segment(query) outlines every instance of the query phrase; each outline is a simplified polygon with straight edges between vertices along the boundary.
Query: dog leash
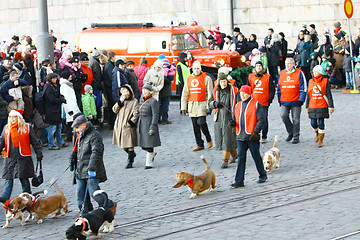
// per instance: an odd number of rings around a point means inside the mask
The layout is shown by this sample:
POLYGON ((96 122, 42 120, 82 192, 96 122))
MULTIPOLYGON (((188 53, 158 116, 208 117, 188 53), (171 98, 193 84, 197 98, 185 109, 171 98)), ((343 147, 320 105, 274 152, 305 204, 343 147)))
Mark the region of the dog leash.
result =
POLYGON ((86 185, 87 183, 86 188, 84 198, 82 206, 81 211, 80 210, 81 214, 82 214, 84 210, 86 201, 88 189, 88 184, 86 180, 86 185))
POLYGON ((48 189, 54 185, 65 173, 70 167, 70 164, 57 179, 53 180, 53 177, 50 181, 50 183, 51 183, 49 187, 46 189, 48 189))

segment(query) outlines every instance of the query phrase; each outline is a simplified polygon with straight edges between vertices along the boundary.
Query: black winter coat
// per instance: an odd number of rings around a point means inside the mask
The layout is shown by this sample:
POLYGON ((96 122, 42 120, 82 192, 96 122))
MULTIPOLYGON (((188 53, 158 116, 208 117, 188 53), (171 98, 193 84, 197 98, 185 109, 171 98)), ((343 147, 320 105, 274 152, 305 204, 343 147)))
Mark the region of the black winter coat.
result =
POLYGON ((0 93, 0 119, 7 119, 8 115, 7 117, 7 107, 8 103, 7 102, 0 93))
POLYGON ((99 132, 95 128, 89 121, 84 130, 83 135, 81 135, 78 141, 77 163, 76 178, 79 179, 89 179, 88 171, 96 171, 95 179, 99 179, 101 183, 107 180, 105 168, 103 160, 104 148, 103 139, 99 132))
POLYGON ((51 81, 47 81, 44 87, 44 92, 45 114, 45 120, 44 122, 49 124, 52 125, 57 125, 61 123, 61 105, 62 103, 66 103, 64 96, 60 94, 60 90, 59 85, 54 85, 51 81))
POLYGON ((267 48, 268 64, 268 66, 279 66, 280 64, 279 55, 279 51, 281 47, 280 41, 277 41, 273 43, 273 45, 269 48, 267 48))
POLYGON ((139 89, 137 77, 133 69, 125 69, 125 76, 128 81, 128 83, 131 87, 134 93, 134 96, 139 102, 141 94, 139 89))
POLYGON ((104 66, 103 71, 103 76, 102 74, 104 86, 107 88, 111 88, 112 86, 112 72, 116 64, 111 61, 107 61, 104 66))

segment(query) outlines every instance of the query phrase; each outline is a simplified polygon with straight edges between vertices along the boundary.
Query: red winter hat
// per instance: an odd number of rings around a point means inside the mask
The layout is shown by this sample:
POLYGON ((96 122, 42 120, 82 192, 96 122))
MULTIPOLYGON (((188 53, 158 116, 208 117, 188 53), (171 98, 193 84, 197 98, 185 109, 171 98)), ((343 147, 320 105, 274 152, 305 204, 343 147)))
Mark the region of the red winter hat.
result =
POLYGON ((9 116, 17 116, 21 118, 23 118, 23 115, 22 117, 23 113, 23 110, 21 109, 17 109, 13 108, 9 113, 9 116))
POLYGON ((248 85, 242 85, 240 89, 240 92, 243 92, 248 94, 251 95, 252 90, 250 86, 248 85))

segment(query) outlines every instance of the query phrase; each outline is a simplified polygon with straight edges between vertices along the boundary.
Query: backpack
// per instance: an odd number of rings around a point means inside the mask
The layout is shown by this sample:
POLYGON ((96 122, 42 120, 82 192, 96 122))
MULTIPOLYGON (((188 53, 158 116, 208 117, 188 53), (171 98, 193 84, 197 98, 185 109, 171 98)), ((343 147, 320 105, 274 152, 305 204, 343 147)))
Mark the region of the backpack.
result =
POLYGON ((35 95, 35 106, 38 111, 41 115, 45 115, 45 109, 44 94, 46 89, 48 85, 45 85, 42 91, 36 92, 35 95))

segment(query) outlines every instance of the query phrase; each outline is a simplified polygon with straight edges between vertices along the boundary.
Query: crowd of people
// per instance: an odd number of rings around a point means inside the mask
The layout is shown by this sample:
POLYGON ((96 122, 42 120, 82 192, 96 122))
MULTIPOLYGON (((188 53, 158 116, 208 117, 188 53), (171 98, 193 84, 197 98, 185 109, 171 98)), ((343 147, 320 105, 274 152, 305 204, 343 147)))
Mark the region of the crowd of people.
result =
MULTIPOLYGON (((281 108, 281 116, 288 134, 286 141, 296 144, 300 142, 300 112, 304 103, 316 136, 315 141, 319 147, 323 146, 325 131, 325 120, 335 109, 330 89, 332 85, 341 86, 345 74, 347 89, 352 87, 352 70, 350 66, 349 36, 341 29, 340 23, 336 23, 332 44, 330 30, 326 29, 321 41, 312 23, 307 31, 306 26, 300 31, 297 44, 293 51, 289 52, 284 33, 275 33, 270 27, 263 44, 257 44, 257 35, 251 34, 248 41, 237 27, 232 36, 221 34, 218 29, 210 32, 209 43, 211 49, 234 50, 247 57, 250 65, 254 67, 245 85, 239 86, 230 74, 231 68, 220 67, 215 83, 202 69, 201 63, 195 59, 189 68, 186 52, 180 53, 177 65, 171 63, 162 53, 150 68, 145 57, 141 58, 140 63, 137 67, 134 61, 116 57, 115 53, 95 49, 89 54, 71 49, 65 41, 61 41, 61 49, 54 48, 54 60, 46 59, 38 64, 36 58, 36 48, 30 37, 13 36, 11 42, 3 42, 1 46, 0 85, 0 149, 5 148, 5 166, 2 178, 6 179, 1 200, 10 198, 14 178, 19 178, 24 191, 31 192, 29 178, 34 177, 34 168, 31 158, 30 143, 34 148, 39 162, 42 158, 41 146, 54 151, 69 146, 69 142, 73 143, 70 160, 70 169, 75 173, 79 209, 90 211, 92 206, 85 189, 89 188, 90 195, 99 189, 99 183, 107 180, 103 159, 104 147, 101 136, 95 126, 107 123, 113 134, 113 142, 125 151, 128 156, 126 168, 132 168, 136 156, 135 147, 139 146, 146 152, 145 169, 152 169, 156 153, 154 148, 160 146, 159 124, 171 124, 168 113, 171 96, 171 85, 176 77, 177 92, 181 97, 179 112, 191 118, 196 143, 195 152, 205 148, 202 132, 210 149, 214 145, 206 120, 208 115, 214 112, 214 131, 216 150, 223 151, 221 168, 226 168, 238 158, 238 167, 232 188, 244 187, 246 152, 250 150, 259 174, 259 184, 268 180, 260 155, 260 143, 266 143, 269 129, 268 115, 269 107, 276 94, 281 108), (27 171, 22 172, 14 166, 18 158, 26 158, 27 171)), ((354 45, 354 53, 358 54, 360 43, 360 29, 359 36, 354 45)), ((117 204, 110 200, 109 206, 114 212, 117 204)))

